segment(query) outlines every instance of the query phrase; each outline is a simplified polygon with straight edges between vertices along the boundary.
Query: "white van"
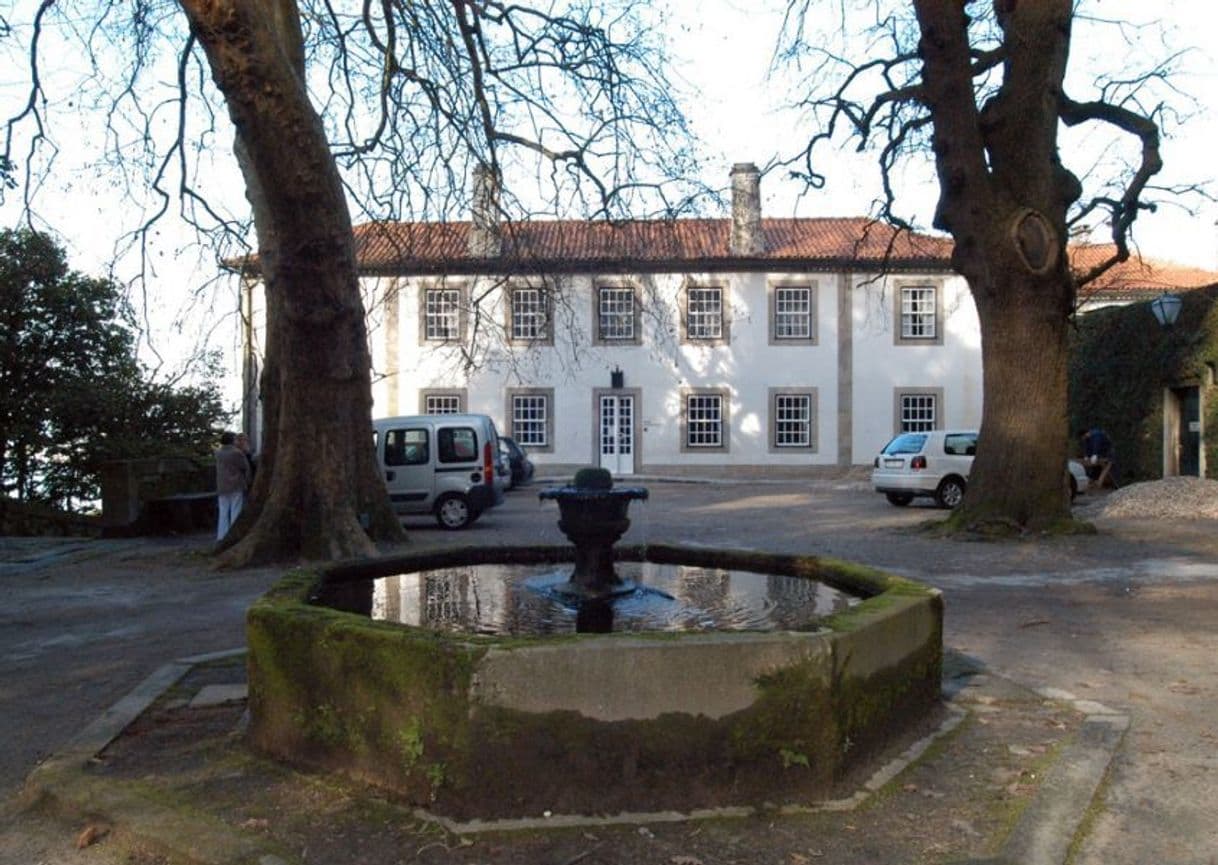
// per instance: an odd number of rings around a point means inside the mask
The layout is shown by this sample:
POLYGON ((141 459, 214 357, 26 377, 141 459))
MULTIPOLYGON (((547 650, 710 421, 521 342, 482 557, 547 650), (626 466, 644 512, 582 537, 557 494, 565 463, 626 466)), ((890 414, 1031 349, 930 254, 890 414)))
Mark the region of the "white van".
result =
POLYGON ((377 459, 384 476, 393 508, 399 516, 432 513, 442 528, 453 530, 467 527, 486 510, 504 502, 504 480, 498 474, 499 448, 497 431, 490 417, 478 414, 439 414, 382 418, 373 421, 377 459))

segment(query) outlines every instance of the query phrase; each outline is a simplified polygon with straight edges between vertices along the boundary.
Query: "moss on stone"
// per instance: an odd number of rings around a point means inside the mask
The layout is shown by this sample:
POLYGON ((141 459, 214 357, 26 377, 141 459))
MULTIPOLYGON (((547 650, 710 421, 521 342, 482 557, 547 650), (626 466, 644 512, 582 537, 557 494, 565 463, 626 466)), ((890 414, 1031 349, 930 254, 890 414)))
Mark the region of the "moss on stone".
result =
POLYGON ((812 780, 823 785, 838 774, 842 754, 840 749, 841 735, 830 682, 824 664, 810 661, 772 672, 757 681, 759 696, 752 708, 737 718, 732 731, 733 744, 737 759, 754 761, 786 768, 797 766, 806 769, 812 780))
MULTIPOLYGON (((619 558, 760 571, 822 580, 866 597, 857 607, 833 617, 826 651, 759 677, 755 703, 729 717, 715 719, 676 712, 649 719, 603 722, 571 711, 527 712, 481 703, 471 696, 479 662, 490 646, 508 650, 564 641, 576 651, 584 636, 491 638, 449 635, 377 621, 308 604, 321 579, 343 580, 473 562, 555 562, 570 551, 563 548, 474 549, 342 566, 325 572, 303 569, 290 572, 250 609, 247 619, 252 743, 265 752, 305 765, 338 770, 454 816, 504 816, 543 810, 631 810, 668 807, 678 801, 693 807, 814 797, 841 773, 855 748, 873 743, 935 701, 941 661, 941 599, 932 590, 882 572, 836 560, 654 545, 619 549, 619 558), (911 656, 851 679, 848 656, 857 631, 929 603, 931 612, 917 621, 929 629, 928 641, 911 656)), ((655 638, 681 640, 686 634, 655 638)))
POLYGON ((247 617, 252 742, 268 752, 311 765, 343 766, 354 775, 407 790, 424 801, 432 799, 439 770, 452 750, 462 747, 468 713, 467 695, 475 658, 484 650, 466 643, 308 605, 288 590, 312 587, 292 574, 269 598, 254 606, 247 617))

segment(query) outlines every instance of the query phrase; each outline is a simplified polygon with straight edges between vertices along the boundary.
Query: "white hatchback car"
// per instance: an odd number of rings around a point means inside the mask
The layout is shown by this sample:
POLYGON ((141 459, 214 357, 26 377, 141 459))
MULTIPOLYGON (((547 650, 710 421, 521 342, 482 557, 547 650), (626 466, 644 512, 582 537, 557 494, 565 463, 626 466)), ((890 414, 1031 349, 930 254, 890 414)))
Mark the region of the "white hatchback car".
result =
MULTIPOLYGON (((940 507, 955 508, 962 501, 976 450, 978 432, 971 430, 955 431, 936 430, 898 434, 884 447, 874 461, 872 484, 875 491, 886 495, 889 502, 896 506, 907 506, 917 496, 932 496, 940 507)), ((1069 460, 1068 465, 1072 497, 1087 488, 1088 480, 1084 467, 1075 460, 1069 460)))

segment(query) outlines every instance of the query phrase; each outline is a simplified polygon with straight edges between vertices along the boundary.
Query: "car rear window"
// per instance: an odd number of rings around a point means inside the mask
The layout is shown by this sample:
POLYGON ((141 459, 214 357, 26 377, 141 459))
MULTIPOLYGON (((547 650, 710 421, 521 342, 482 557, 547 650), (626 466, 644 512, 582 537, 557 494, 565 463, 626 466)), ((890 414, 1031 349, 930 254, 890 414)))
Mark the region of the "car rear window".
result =
POLYGON ((888 443, 881 453, 889 455, 915 454, 921 452, 927 439, 927 434, 907 433, 898 436, 888 443))
POLYGON ((975 455, 976 449, 976 434, 949 434, 945 436, 944 443, 944 450, 946 454, 962 456, 971 456, 975 455))

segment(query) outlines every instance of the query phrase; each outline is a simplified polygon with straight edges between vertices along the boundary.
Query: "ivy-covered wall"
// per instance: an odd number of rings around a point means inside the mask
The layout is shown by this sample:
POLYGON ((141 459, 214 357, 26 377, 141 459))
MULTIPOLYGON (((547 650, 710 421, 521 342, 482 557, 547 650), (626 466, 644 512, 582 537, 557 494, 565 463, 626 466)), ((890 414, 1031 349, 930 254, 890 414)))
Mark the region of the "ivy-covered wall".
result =
POLYGON ((1169 329, 1160 327, 1146 303, 1102 309, 1079 317, 1071 348, 1069 400, 1071 431, 1100 425, 1114 442, 1121 483, 1162 478, 1164 389, 1186 386, 1201 386, 1204 463, 1208 477, 1218 477, 1218 392, 1213 371, 1218 364, 1218 285, 1183 293, 1183 304, 1177 324, 1169 329))

